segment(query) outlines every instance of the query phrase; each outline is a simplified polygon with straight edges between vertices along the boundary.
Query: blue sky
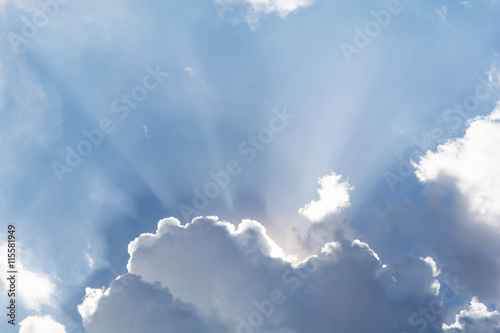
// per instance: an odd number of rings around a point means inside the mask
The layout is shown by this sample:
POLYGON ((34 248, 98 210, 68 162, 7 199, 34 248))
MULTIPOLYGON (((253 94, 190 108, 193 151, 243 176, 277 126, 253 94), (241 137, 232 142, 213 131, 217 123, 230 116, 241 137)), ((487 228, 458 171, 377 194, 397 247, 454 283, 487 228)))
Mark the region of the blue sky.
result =
MULTIPOLYGON (((7 225, 16 226, 19 268, 16 327, 2 320, 1 332, 325 332, 462 332, 496 332, 500 331, 499 245, 499 105, 499 5, 497 1, 434 1, 222 0, 81 2, 48 0, 39 2, 0 0, 0 210, 2 251, 6 251, 7 225), (274 311, 268 316, 253 303, 271 299, 274 311), (310 265, 314 267, 304 279, 300 270, 310 265), (419 310, 440 308, 426 317, 419 310)), ((2 264, 2 304, 8 304, 5 260, 2 264)))

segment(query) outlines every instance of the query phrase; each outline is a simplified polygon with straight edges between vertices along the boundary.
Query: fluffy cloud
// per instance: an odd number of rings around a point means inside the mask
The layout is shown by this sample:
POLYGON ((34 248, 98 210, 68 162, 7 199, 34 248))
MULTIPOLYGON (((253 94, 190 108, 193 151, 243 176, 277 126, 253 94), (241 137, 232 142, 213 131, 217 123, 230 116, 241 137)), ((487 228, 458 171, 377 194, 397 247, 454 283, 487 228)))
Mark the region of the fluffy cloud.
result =
POLYGON ((300 263, 293 263, 267 235, 264 227, 258 222, 245 220, 238 226, 211 217, 195 219, 184 227, 176 218, 161 219, 155 234, 143 234, 129 244, 130 259, 128 265, 129 273, 115 280, 108 289, 88 289, 86 299, 79 308, 88 332, 131 332, 145 326, 151 332, 160 331, 159 327, 171 327, 171 332, 188 332, 204 326, 203 332, 237 332, 325 332, 334 330, 350 332, 376 331, 393 332, 408 328, 408 316, 421 305, 427 304, 436 297, 435 278, 437 269, 432 258, 420 259, 409 255, 399 263, 385 265, 369 246, 359 240, 327 243, 319 253, 300 263), (163 316, 158 316, 158 309, 165 309, 163 316), (183 309, 183 316, 173 314, 183 309))
POLYGON ((318 222, 324 220, 329 215, 337 213, 344 208, 350 206, 350 197, 349 192, 354 189, 347 181, 342 179, 342 175, 338 175, 334 172, 319 179, 318 182, 320 189, 318 189, 319 200, 313 200, 304 207, 299 209, 299 213, 303 215, 313 222, 318 222))
POLYGON ((498 150, 500 146, 500 104, 491 114, 471 119, 464 136, 450 141, 438 147, 437 152, 428 152, 416 165, 416 174, 420 181, 427 183, 426 192, 431 203, 426 210, 432 225, 440 230, 432 247, 441 269, 448 276, 456 277, 475 295, 488 301, 500 302, 500 287, 498 283, 500 276, 500 261, 498 257, 500 250, 500 233, 498 228, 500 219, 500 172, 498 168, 500 161, 498 150))
POLYGON ((500 164, 500 154, 497 153, 500 146, 500 104, 490 115, 472 119, 464 137, 456 139, 438 147, 437 152, 428 152, 416 166, 416 174, 421 182, 431 182, 443 177, 451 177, 462 195, 468 198, 471 211, 486 222, 499 226, 500 218, 500 180, 498 168, 500 164))
POLYGON ((456 316, 455 323, 449 325, 443 324, 443 331, 446 333, 473 333, 477 332, 486 333, 496 333, 500 332, 500 314, 496 310, 489 312, 486 306, 478 301, 477 297, 473 297, 470 303, 469 309, 460 311, 460 313, 456 316))
POLYGON ((175 296, 183 300, 197 305, 203 314, 210 314, 214 309, 224 318, 235 318, 250 311, 253 297, 267 295, 270 291, 267 285, 263 285, 260 281, 265 280, 272 284, 276 283, 280 272, 291 265, 284 260, 281 249, 266 235, 264 227, 257 222, 246 220, 237 229, 230 223, 218 221, 214 218, 196 219, 190 224, 182 227, 178 220, 172 218, 159 221, 157 234, 144 234, 129 244, 130 259, 128 265, 129 272, 140 275, 147 282, 161 281, 162 286, 168 287, 175 296), (152 262, 162 262, 160 267, 152 262))
POLYGON ((57 333, 66 333, 66 330, 64 326, 56 321, 50 316, 30 316, 25 319, 19 323, 20 327, 19 333, 40 333, 44 332, 57 333))
POLYGON ((103 296, 109 296, 110 289, 107 290, 91 288, 86 288, 86 294, 84 300, 82 304, 78 305, 77 309, 81 316, 83 321, 83 324, 86 325, 90 322, 93 315, 96 311, 100 300, 103 296))
POLYGON ((194 307, 172 297, 168 289, 162 287, 157 283, 148 284, 142 281, 140 277, 130 274, 126 274, 116 279, 107 290, 87 288, 85 299, 78 309, 83 319, 84 326, 89 333, 109 333, 113 332, 130 333, 146 332, 150 333, 171 332, 216 332, 222 328, 214 324, 210 327, 199 317, 194 307))

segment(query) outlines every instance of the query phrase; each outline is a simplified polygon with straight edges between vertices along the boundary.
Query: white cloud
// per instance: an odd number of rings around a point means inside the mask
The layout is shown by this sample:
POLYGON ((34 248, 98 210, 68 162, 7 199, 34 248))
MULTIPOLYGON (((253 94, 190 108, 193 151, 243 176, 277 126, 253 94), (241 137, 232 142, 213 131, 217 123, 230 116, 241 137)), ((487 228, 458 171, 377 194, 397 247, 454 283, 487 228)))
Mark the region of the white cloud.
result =
MULTIPOLYGON (((54 297, 56 290, 56 285, 51 277, 46 274, 39 272, 33 272, 23 265, 19 260, 19 252, 17 252, 16 267, 18 272, 17 275, 17 284, 18 296, 23 306, 29 310, 36 311, 40 311, 43 305, 54 306, 54 297)), ((0 266, 0 275, 3 287, 6 291, 9 287, 5 282, 8 276, 7 271, 6 262, 1 261, 0 266)), ((7 243, 0 244, 0 253, 7 253, 7 243)))
POLYGON ((66 333, 66 330, 64 326, 56 321, 50 316, 30 316, 25 319, 19 323, 20 327, 19 333, 66 333))
POLYGON ((131 333, 146 332, 150 333, 181 332, 200 332, 211 333, 222 332, 221 327, 216 324, 209 325, 200 318, 193 306, 173 298, 167 288, 161 288, 158 283, 149 284, 142 281, 140 277, 130 274, 125 274, 116 279, 107 290, 87 288, 85 299, 78 309, 83 319, 83 324, 89 333, 131 333))
POLYGON ((54 305, 53 298, 56 286, 50 277, 42 273, 36 273, 27 269, 20 264, 18 264, 19 274, 19 294, 21 301, 25 307, 31 310, 37 311, 41 311, 41 305, 47 305, 52 306, 54 305))
POLYGON ((484 221, 500 227, 500 179, 499 175, 500 155, 497 150, 500 145, 500 105, 489 115, 472 119, 464 137, 452 140, 438 147, 436 152, 429 152, 415 165, 417 178, 423 182, 436 182, 442 177, 449 177, 453 178, 459 191, 469 202, 471 211, 484 221))
POLYGON ((252 7, 253 11, 257 13, 264 13, 268 14, 274 12, 278 13, 281 17, 285 17, 292 12, 293 12, 300 8, 310 6, 313 2, 313 0, 246 0, 252 7))
MULTIPOLYGON (((437 268, 437 264, 436 263, 432 257, 428 257, 424 258, 420 257, 420 259, 430 266, 432 270, 432 274, 434 278, 440 275, 441 271, 437 268)), ((434 289, 436 295, 438 295, 440 290, 440 282, 436 279, 435 279, 432 284, 432 288, 434 289)))
POLYGON ((432 269, 433 275, 433 277, 436 277, 441 274, 440 270, 437 268, 437 264, 436 263, 432 257, 428 257, 424 258, 421 257, 420 259, 427 263, 432 269))
POLYGON ((186 67, 185 70, 191 77, 194 77, 194 75, 193 71, 191 67, 186 67))
POLYGON ((500 104, 490 114, 470 119, 463 137, 453 139, 438 147, 436 152, 428 152, 415 166, 417 179, 427 184, 425 191, 428 201, 425 208, 426 225, 435 227, 435 240, 431 245, 434 257, 438 259, 444 276, 456 278, 474 295, 488 302, 498 303, 500 299, 500 286, 498 282, 500 275, 500 264, 498 260, 498 254, 500 250, 500 168, 500 155, 498 151, 500 144, 500 104))
POLYGON ((473 333, 477 332, 486 333, 498 333, 500 330, 500 316, 499 312, 495 310, 490 312, 484 304, 478 301, 477 297, 473 297, 470 303, 469 309, 461 310, 458 315, 456 315, 454 324, 449 325, 443 324, 443 329, 445 333, 473 333))
POLYGON ((265 293, 264 290, 231 290, 235 287, 235 280, 241 282, 246 281, 251 285, 256 283, 261 277, 254 269, 256 265, 272 266, 270 267, 287 265, 283 252, 266 234, 265 228, 255 221, 245 220, 236 228, 228 222, 219 221, 215 218, 197 219, 185 226, 180 225, 179 221, 173 218, 160 220, 156 234, 144 234, 129 244, 130 259, 128 265, 129 272, 140 275, 147 282, 161 281, 163 287, 168 287, 175 297, 180 297, 185 301, 196 304, 204 314, 212 312, 214 308, 224 317, 232 318, 237 311, 246 312, 249 304, 242 304, 231 298, 237 296, 246 299, 253 297, 258 293, 265 293), (152 267, 152 262, 163 262, 161 267, 152 267), (277 258, 266 263, 260 262, 265 258, 277 258), (234 295, 223 296, 229 289, 234 295), (175 238, 176 242, 169 242, 167 238, 175 238), (203 280, 199 278, 200 274, 204 276, 203 280))
POLYGON ((109 290, 105 291, 104 289, 86 288, 86 294, 84 300, 82 304, 78 305, 77 309, 82 318, 84 327, 89 323, 94 313, 96 312, 99 301, 104 294, 109 294, 109 290))
MULTIPOLYGON (((132 327, 147 327, 148 332, 162 332, 161 325, 171 315, 172 326, 181 325, 173 314, 179 308, 187 309, 184 324, 206 327, 202 331, 260 332, 349 331, 374 331, 395 332, 407 328, 408 316, 421 305, 428 304, 435 295, 433 284, 435 272, 429 263, 431 259, 422 260, 409 256, 399 263, 383 265, 378 256, 367 244, 360 241, 327 243, 321 252, 297 264, 292 264, 279 247, 266 233, 265 228, 256 221, 245 220, 238 226, 210 217, 196 219, 183 227, 178 220, 171 218, 161 220, 155 233, 143 234, 129 244, 130 257, 127 274, 114 281, 108 289, 87 289, 87 297, 79 308, 88 332, 133 332, 132 327), (158 316, 158 308, 163 309, 163 316, 158 316)), ((193 326, 177 326, 176 332, 188 332, 193 326)))
POLYGON ((277 14, 282 18, 286 18, 289 14, 298 10, 301 8, 307 7, 313 4, 315 0, 236 0, 214 0, 219 13, 219 16, 222 20, 226 12, 233 12, 236 7, 242 5, 248 8, 245 14, 245 19, 252 29, 258 28, 261 16, 273 13, 277 14))
POLYGON ((318 190, 319 200, 314 200, 307 204, 302 208, 299 209, 299 213, 303 215, 313 222, 318 222, 324 220, 329 215, 340 212, 344 208, 350 206, 350 197, 349 192, 355 188, 349 184, 347 180, 343 180, 342 175, 338 175, 333 172, 331 174, 323 177, 318 180, 320 187, 318 190))

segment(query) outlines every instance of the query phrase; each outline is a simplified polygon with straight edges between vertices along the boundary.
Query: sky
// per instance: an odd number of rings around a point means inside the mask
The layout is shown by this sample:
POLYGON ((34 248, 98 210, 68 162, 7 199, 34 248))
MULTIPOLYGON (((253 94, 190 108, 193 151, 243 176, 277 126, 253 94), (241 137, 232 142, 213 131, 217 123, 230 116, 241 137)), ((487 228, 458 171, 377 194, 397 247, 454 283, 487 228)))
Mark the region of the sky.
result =
POLYGON ((190 0, 152 1, 0 0, 0 303, 3 310, 0 332, 32 333, 217 333, 226 332, 249 333, 414 333, 500 333, 500 134, 500 3, 495 0, 372 0, 190 0), (15 297, 11 293, 8 255, 15 238, 15 297), (7 308, 14 300, 15 316, 7 308))

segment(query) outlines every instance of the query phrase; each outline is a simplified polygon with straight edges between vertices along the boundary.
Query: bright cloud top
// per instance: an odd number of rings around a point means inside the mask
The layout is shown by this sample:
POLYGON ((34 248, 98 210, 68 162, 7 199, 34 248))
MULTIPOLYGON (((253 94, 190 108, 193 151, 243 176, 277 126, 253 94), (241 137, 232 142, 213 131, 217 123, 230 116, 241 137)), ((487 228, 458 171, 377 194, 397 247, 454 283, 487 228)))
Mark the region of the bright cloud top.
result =
MULTIPOLYGON (((436 263, 432 257, 428 257, 424 258, 420 257, 420 259, 424 261, 426 263, 431 267, 433 273, 432 274, 434 278, 440 275, 441 273, 439 269, 438 270, 437 265, 436 263)), ((435 279, 432 285, 433 289, 435 290, 435 294, 438 295, 439 293, 440 288, 440 284, 438 280, 436 279, 435 279)))
POLYGON ((246 20, 252 29, 258 28, 261 16, 266 14, 277 13, 282 18, 286 18, 291 13, 296 11, 301 8, 309 6, 313 4, 315 0, 242 0, 244 1, 236 0, 215 0, 216 6, 221 6, 221 18, 226 11, 233 11, 235 7, 242 4, 247 5, 246 20))
POLYGON ((451 140, 438 147, 436 152, 428 152, 418 163, 414 163, 419 181, 432 183, 425 192, 428 199, 439 213, 430 214, 433 227, 440 230, 436 242, 432 245, 433 257, 437 259, 444 276, 450 276, 457 279, 471 291, 468 297, 476 296, 483 300, 497 304, 500 299, 500 288, 498 282, 500 275, 500 263, 498 259, 500 248, 500 235, 498 225, 500 214, 500 180, 499 173, 500 157, 497 150, 500 145, 500 106, 497 106, 492 113, 469 120, 467 129, 462 137, 451 140))
POLYGON ((282 17, 285 17, 292 12, 302 7, 306 7, 312 4, 314 0, 246 0, 252 7, 255 12, 269 13, 276 12, 282 17))
POLYGON ((488 116, 474 118, 470 122, 464 137, 452 140, 438 147, 437 152, 429 152, 422 158, 418 164, 413 164, 416 168, 416 174, 420 181, 425 182, 437 181, 442 176, 455 178, 457 187, 461 194, 469 200, 471 210, 479 216, 482 220, 494 224, 498 223, 500 216, 500 177, 498 177, 498 167, 500 163, 500 156, 497 151, 500 146, 500 105, 488 116))
MULTIPOLYGON (((37 312, 41 311, 43 305, 54 306, 54 295, 56 291, 56 285, 51 277, 43 273, 34 272, 27 268, 18 259, 17 261, 18 279, 19 277, 17 288, 19 291, 18 296, 22 304, 26 309, 37 312)), ((9 275, 5 274, 8 270, 3 261, 0 267, 0 275, 2 283, 5 289, 8 289, 8 285, 4 283, 9 275)), ((0 247, 0 253, 7 253, 7 246, 4 242, 0 247)))
POLYGON ((349 192, 355 188, 349 184, 347 180, 343 180, 342 175, 338 175, 333 172, 331 174, 323 177, 318 180, 320 187, 318 190, 319 200, 314 200, 307 204, 304 207, 299 209, 299 213, 303 215, 313 222, 318 222, 324 220, 328 215, 338 213, 344 208, 350 206, 350 197, 349 192))
POLYGON ((57 333, 66 333, 66 330, 64 326, 56 321, 50 316, 30 316, 25 319, 19 323, 20 327, 19 333, 40 333, 44 332, 57 333))
POLYGON ((101 297, 105 296, 109 294, 109 289, 105 291, 106 290, 94 288, 85 288, 86 294, 84 300, 84 302, 77 307, 78 311, 82 318, 84 326, 89 323, 92 316, 97 309, 98 303, 101 297))
POLYGON ((276 245, 266 234, 265 228, 259 222, 246 220, 236 227, 215 217, 195 219, 184 227, 174 218, 160 220, 156 233, 143 234, 129 244, 130 259, 128 265, 129 273, 121 276, 106 289, 87 289, 87 295, 79 310, 89 333, 108 332, 136 332, 142 329, 151 332, 211 332, 277 332, 378 331, 393 332, 395 327, 407 329, 408 315, 422 304, 427 304, 435 297, 434 278, 436 273, 432 258, 420 259, 409 255, 400 263, 383 265, 375 251, 359 240, 327 243, 321 252, 296 265, 287 261, 285 256, 273 249, 276 245))
POLYGON ((470 303, 469 309, 463 310, 456 316, 456 322, 450 325, 443 324, 443 330, 447 333, 466 333, 470 332, 493 333, 500 331, 500 314, 496 310, 489 312, 486 306, 478 301, 477 297, 473 297, 470 303))

